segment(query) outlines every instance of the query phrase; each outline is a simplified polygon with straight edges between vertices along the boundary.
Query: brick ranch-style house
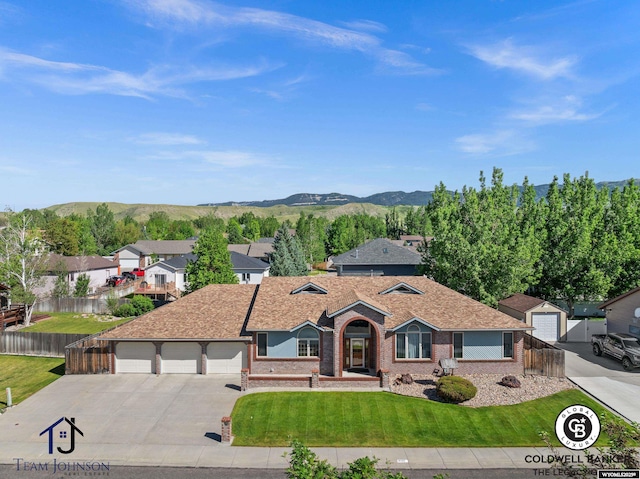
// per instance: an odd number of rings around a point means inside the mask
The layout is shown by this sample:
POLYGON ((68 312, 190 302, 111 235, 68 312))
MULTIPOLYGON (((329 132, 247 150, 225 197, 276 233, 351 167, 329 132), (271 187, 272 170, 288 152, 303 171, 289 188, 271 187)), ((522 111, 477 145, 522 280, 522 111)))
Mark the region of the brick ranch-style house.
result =
POLYGON ((523 374, 523 336, 531 327, 507 315, 456 292, 425 277, 353 277, 315 276, 311 277, 266 277, 260 285, 211 285, 103 334, 100 338, 111 342, 111 373, 142 372, 161 374, 170 372, 211 373, 220 372, 243 373, 243 387, 290 385, 313 386, 364 386, 388 376, 405 373, 428 374, 441 367, 439 360, 453 358, 458 362, 456 373, 523 374))

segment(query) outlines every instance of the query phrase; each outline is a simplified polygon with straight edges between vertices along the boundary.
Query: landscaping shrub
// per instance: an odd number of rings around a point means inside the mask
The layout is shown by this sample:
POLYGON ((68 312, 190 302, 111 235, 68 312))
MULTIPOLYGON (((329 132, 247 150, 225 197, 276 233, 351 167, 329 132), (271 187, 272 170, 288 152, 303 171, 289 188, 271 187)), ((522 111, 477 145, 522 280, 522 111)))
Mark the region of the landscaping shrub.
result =
POLYGON ((139 316, 153 310, 154 306, 153 301, 149 298, 145 296, 139 295, 134 295, 129 304, 133 307, 134 313, 135 316, 139 316))
POLYGON ((119 317, 128 317, 135 316, 135 310, 133 306, 129 303, 125 303, 114 310, 113 315, 119 317))
POLYGON ((437 381, 436 388, 436 393, 443 401, 456 404, 474 398, 477 392, 477 388, 469 381, 461 377, 455 376, 444 376, 437 381))

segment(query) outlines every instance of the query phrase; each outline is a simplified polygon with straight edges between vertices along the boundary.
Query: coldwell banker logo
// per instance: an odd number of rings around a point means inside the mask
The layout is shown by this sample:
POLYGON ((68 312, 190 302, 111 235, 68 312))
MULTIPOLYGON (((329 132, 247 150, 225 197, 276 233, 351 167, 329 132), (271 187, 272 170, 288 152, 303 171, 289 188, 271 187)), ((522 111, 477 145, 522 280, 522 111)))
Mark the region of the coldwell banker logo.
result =
POLYGON ((601 428, 599 419, 596 413, 588 407, 580 405, 572 405, 563 410, 557 417, 555 427, 556 436, 563 446, 572 450, 583 450, 594 444, 600 435, 601 428))
POLYGON ((69 454, 75 450, 75 436, 76 432, 83 436, 84 436, 83 432, 75 425, 75 418, 62 417, 40 433, 40 437, 46 433, 48 434, 48 453, 53 454, 54 439, 61 439, 66 443, 68 439, 70 443, 69 449, 64 449, 58 446, 57 451, 62 454, 69 454))

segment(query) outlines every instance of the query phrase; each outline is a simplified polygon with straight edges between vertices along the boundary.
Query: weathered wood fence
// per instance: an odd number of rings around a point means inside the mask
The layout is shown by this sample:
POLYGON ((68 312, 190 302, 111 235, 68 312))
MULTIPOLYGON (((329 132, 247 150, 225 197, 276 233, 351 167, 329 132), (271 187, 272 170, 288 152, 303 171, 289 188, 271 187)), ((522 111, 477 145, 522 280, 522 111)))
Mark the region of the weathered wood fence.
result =
POLYGON ((109 374, 109 342, 104 340, 98 339, 97 336, 103 333, 100 333, 84 338, 68 345, 65 349, 65 374, 109 374))
POLYGON ((541 375, 551 377, 565 377, 565 351, 538 339, 528 334, 524 334, 524 374, 530 374, 541 375))
POLYGON ((0 333, 0 353, 5 354, 34 356, 65 357, 65 347, 69 344, 73 343, 87 336, 85 334, 48 333, 39 332, 4 331, 0 333))

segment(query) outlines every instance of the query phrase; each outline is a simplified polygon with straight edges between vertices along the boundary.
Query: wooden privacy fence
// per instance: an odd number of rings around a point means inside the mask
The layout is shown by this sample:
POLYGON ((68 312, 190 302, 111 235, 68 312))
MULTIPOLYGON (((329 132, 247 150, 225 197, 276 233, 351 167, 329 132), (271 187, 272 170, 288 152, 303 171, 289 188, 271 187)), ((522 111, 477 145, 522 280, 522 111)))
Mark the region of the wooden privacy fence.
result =
POLYGON ((524 338, 524 374, 529 374, 542 375, 550 377, 565 377, 565 351, 525 333, 524 338))
POLYGON ((102 333, 87 337, 68 345, 65 349, 65 374, 109 374, 109 341, 98 339, 97 336, 102 333))
POLYGON ((69 344, 73 343, 87 336, 83 334, 48 333, 40 332, 33 332, 5 331, 0 334, 0 353, 6 354, 38 356, 61 357, 65 357, 65 347, 69 344))

